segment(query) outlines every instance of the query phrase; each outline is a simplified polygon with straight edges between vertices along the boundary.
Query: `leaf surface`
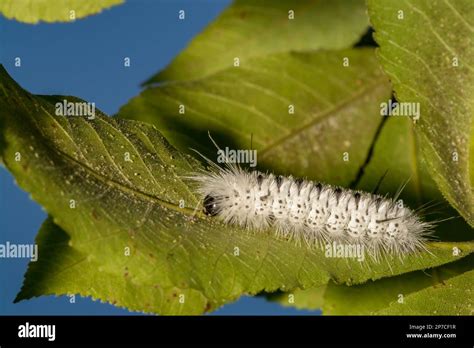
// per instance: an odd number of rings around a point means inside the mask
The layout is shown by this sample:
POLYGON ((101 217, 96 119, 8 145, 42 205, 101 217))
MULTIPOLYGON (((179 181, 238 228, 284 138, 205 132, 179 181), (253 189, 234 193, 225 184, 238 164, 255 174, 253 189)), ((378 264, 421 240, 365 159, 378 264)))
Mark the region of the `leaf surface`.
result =
POLYGON ((323 315, 472 315, 472 267, 474 259, 471 255, 456 262, 423 271, 410 272, 405 274, 373 281, 358 285, 348 286, 330 282, 326 285, 304 290, 295 290, 289 293, 283 293, 268 296, 270 300, 275 301, 283 305, 300 309, 322 309, 323 315))
POLYGON ((173 145, 185 153, 191 148, 196 149, 215 161, 217 153, 208 136, 208 131, 222 149, 257 149, 257 168, 287 175, 327 181, 331 183, 347 186, 354 178, 359 168, 363 163, 380 122, 380 103, 390 97, 391 90, 385 74, 380 70, 372 49, 352 49, 343 51, 283 53, 256 58, 244 66, 228 69, 204 79, 162 85, 147 89, 120 109, 118 117, 153 123, 173 145), (343 65, 347 58, 349 66, 343 65))
MULTIPOLYGON (((72 116, 57 116, 55 110, 58 100, 80 101, 76 98, 34 96, 20 88, 2 68, 0 76, 1 134, 0 143, 1 157, 20 185, 54 217, 55 226, 48 221, 37 239, 41 250, 38 262, 26 276, 25 285, 16 300, 50 294, 78 293, 139 311, 167 314, 202 313, 234 300, 241 295, 323 285, 330 280, 351 284, 435 266, 456 260, 449 243, 431 243, 431 254, 413 255, 401 262, 397 257, 381 263, 326 258, 321 250, 300 245, 276 238, 272 232, 252 232, 226 225, 200 214, 192 216, 198 199, 183 177, 201 166, 196 160, 175 150, 154 127, 134 121, 108 118, 97 110, 94 119, 72 116)), ((465 242, 463 249, 467 255, 474 250, 474 245, 465 242)))
POLYGON ((364 0, 301 0, 297 1, 283 0, 237 0, 200 34, 173 60, 167 68, 150 78, 145 84, 160 83, 167 81, 192 80, 207 76, 234 66, 236 58, 241 66, 245 67, 250 59, 274 53, 304 50, 329 49, 341 49, 349 47, 359 39, 368 26, 368 20, 364 0))
POLYGON ((106 9, 121 4, 125 0, 34 0, 2 0, 0 3, 0 13, 9 19, 15 19, 21 22, 33 24, 37 23, 41 21, 52 23, 53 22, 70 22, 90 15, 97 14, 106 9))
POLYGON ((445 197, 473 227, 474 225, 474 195, 472 186, 474 181, 473 151, 474 147, 474 125, 472 121, 474 112, 474 3, 468 0, 452 1, 389 1, 369 0, 368 4, 370 20, 375 28, 375 38, 380 46, 378 54, 381 63, 391 80, 399 102, 410 103, 419 103, 420 115, 416 130, 429 171, 445 197))

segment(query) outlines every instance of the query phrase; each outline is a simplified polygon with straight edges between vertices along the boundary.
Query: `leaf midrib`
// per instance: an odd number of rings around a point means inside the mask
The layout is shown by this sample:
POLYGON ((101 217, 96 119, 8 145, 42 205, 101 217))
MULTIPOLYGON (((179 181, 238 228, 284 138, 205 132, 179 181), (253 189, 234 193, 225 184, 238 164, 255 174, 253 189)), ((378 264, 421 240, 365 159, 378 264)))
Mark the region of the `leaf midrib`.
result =
MULTIPOLYGON (((48 150, 53 152, 80 167, 105 184, 113 188, 115 188, 128 193, 132 195, 134 194, 139 196, 153 203, 156 203, 162 206, 175 211, 182 213, 186 215, 195 216, 202 218, 203 217, 201 212, 196 212, 195 209, 186 208, 180 208, 175 204, 161 199, 155 196, 142 191, 135 188, 130 187, 119 182, 99 174, 81 161, 79 161, 55 146, 51 146, 49 142, 42 143, 48 150)), ((75 144, 74 140, 71 141, 75 144)))

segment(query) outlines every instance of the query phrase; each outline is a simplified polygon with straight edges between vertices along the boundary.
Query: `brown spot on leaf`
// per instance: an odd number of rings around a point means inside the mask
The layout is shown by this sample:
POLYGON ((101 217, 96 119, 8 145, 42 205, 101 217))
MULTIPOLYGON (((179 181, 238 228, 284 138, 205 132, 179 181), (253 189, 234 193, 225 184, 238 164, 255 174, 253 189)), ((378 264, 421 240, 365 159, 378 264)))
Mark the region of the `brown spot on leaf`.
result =
POLYGON ((98 220, 100 219, 100 215, 98 213, 96 209, 93 209, 91 213, 91 217, 92 215, 93 219, 98 220))
POLYGON ((248 13, 247 11, 242 11, 239 13, 239 17, 242 19, 245 19, 247 17, 248 13))

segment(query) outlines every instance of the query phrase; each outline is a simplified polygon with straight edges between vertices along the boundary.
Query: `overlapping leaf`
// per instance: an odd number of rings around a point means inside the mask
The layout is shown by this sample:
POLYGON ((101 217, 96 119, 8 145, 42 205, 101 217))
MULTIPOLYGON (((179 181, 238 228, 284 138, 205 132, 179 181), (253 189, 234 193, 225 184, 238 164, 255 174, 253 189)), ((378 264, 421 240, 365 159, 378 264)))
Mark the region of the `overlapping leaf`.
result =
MULTIPOLYGON (((276 301, 286 306, 291 306, 302 309, 322 309, 323 314, 334 315, 404 314, 427 315, 469 314, 469 305, 472 301, 470 275, 474 266, 474 258, 470 256, 457 262, 432 269, 369 282, 361 285, 348 286, 332 283, 311 289, 295 291, 269 296, 271 300, 276 301)), ((405 180, 409 180, 401 195, 405 203, 414 206, 442 201, 441 194, 426 168, 419 146, 419 142, 411 121, 404 117, 388 117, 374 146, 372 155, 359 184, 360 188, 370 190, 376 181, 387 172, 380 188, 381 192, 395 192, 405 180)), ((437 238, 455 241, 452 245, 458 247, 452 251, 462 256, 463 241, 472 240, 472 228, 460 218, 440 223, 435 234, 437 238)), ((445 204, 425 210, 426 218, 439 219, 456 216, 456 212, 445 204), (434 211, 442 213, 433 216, 434 211)))
POLYGON ((359 285, 348 286, 332 283, 318 287, 305 290, 296 290, 290 293, 282 293, 268 296, 272 301, 276 301, 285 306, 295 307, 301 309, 322 309, 323 315, 463 315, 472 315, 472 272, 473 257, 469 256, 457 262, 442 266, 426 271, 418 271, 366 283, 359 285))
POLYGON ((375 133, 382 119, 379 114, 381 102, 389 99, 391 91, 389 83, 377 63, 372 49, 354 49, 338 51, 275 54, 257 58, 238 68, 231 68, 201 80, 168 84, 146 89, 138 97, 134 98, 119 111, 118 117, 143 121, 155 125, 171 143, 184 152, 192 148, 197 149, 211 158, 216 159, 216 150, 208 137, 208 130, 221 148, 246 149, 252 147, 257 150, 259 168, 280 173, 328 181, 333 184, 348 185, 353 179, 365 159, 375 133))
POLYGON ((0 3, 0 13, 7 18, 16 20, 27 23, 36 23, 40 21, 49 22, 70 22, 90 15, 99 13, 103 10, 116 5, 123 3, 124 0, 50 0, 46 1, 42 0, 2 0, 0 3))
MULTIPOLYGON (((55 116, 55 102, 61 100, 80 101, 74 98, 33 96, 20 88, 2 69, 0 81, 1 127, 1 157, 21 187, 27 190, 54 218, 57 227, 48 221, 39 236, 40 254, 38 264, 32 264, 17 300, 48 294, 79 293, 134 310, 170 314, 199 313, 213 309, 246 293, 304 288, 325 284, 331 279, 339 283, 357 283, 434 266, 455 260, 450 243, 435 243, 429 246, 433 254, 414 255, 401 262, 398 258, 377 264, 371 261, 361 264, 356 261, 326 258, 321 251, 276 238, 272 233, 254 233, 224 225, 212 219, 192 214, 198 199, 182 177, 200 166, 196 161, 179 153, 151 126, 134 121, 110 119, 98 112, 93 120, 76 117, 55 116)), ((473 244, 465 243, 462 247, 466 254, 474 250, 473 244)))
POLYGON ((168 67, 148 80, 147 84, 169 81, 190 80, 204 77, 233 66, 238 59, 238 63, 245 67, 251 58, 279 52, 288 52, 294 50, 341 49, 349 47, 357 41, 367 28, 368 24, 364 0, 301 0, 297 1, 283 0, 236 0, 174 59, 168 67))
POLYGON ((391 79, 398 101, 408 103, 419 103, 421 115, 416 128, 419 137, 421 148, 426 157, 428 168, 443 194, 470 224, 474 226, 474 193, 472 186, 474 182, 473 150, 474 128, 473 124, 474 106, 474 6, 471 0, 443 1, 420 0, 415 2, 406 0, 400 2, 368 0, 370 20, 376 30, 375 37, 380 46, 379 56, 381 64, 391 79))

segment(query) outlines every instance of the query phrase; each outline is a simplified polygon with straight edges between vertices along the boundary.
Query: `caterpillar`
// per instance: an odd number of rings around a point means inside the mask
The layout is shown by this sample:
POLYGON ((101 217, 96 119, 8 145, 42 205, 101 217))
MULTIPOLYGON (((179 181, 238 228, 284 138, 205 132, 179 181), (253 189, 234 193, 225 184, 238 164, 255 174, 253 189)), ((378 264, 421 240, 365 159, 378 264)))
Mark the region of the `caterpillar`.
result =
POLYGON ((229 163, 224 169, 211 162, 212 169, 195 174, 191 178, 198 186, 197 190, 201 197, 204 214, 210 217, 217 218, 228 224, 238 225, 248 229, 257 231, 274 230, 278 237, 306 242, 309 246, 326 244, 335 242, 362 245, 375 260, 382 252, 400 256, 426 249, 426 242, 431 235, 433 223, 423 221, 417 212, 397 202, 398 197, 392 198, 362 191, 353 190, 297 178, 280 176, 255 170, 251 171, 229 163))
POLYGON ((273 227, 278 235, 287 238, 305 242, 310 245, 337 242, 364 245, 371 255, 377 256, 381 251, 401 255, 425 248, 425 243, 431 232, 431 223, 423 221, 413 210, 400 204, 393 199, 361 191, 357 191, 290 177, 285 177, 254 171, 249 171, 234 166, 220 170, 203 173, 192 177, 199 185, 198 191, 202 195, 203 209, 206 215, 219 218, 225 223, 235 224, 253 230, 262 231, 273 227))

